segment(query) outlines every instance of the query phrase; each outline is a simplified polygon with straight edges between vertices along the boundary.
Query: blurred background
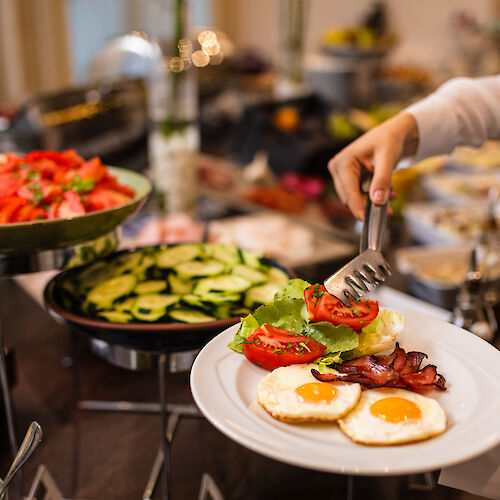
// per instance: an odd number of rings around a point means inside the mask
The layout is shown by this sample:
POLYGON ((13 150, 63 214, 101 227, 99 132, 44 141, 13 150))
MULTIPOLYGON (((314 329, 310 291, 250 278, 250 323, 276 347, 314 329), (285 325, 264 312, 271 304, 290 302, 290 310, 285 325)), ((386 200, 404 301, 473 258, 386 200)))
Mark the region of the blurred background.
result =
MULTIPOLYGON (((357 254, 361 225, 339 200, 327 170, 328 160, 359 136, 433 91, 451 77, 500 74, 500 0, 355 0, 0 0, 0 153, 74 149, 85 158, 99 157, 108 165, 142 172, 153 181, 154 192, 143 209, 121 228, 121 247, 197 241, 230 242, 273 258, 310 282, 320 282, 357 254)), ((397 310, 413 310, 458 323, 499 347, 498 322, 500 318, 500 141, 489 141, 479 148, 459 147, 452 153, 415 163, 410 159, 393 174, 392 185, 398 196, 393 202, 384 252, 395 272, 377 299, 397 310)), ((67 349, 68 327, 57 325, 31 298, 42 304, 42 290, 51 275, 28 275, 8 282, 0 306, 22 367, 15 393, 23 420, 42 414, 50 437, 42 457, 65 492, 80 498, 138 498, 158 443, 156 415, 142 415, 117 426, 116 414, 75 416, 75 402, 68 386, 79 386, 66 369, 73 363, 67 349)), ((235 498, 277 498, 285 481, 293 499, 312 495, 295 488, 315 485, 317 493, 332 489, 332 476, 279 465, 230 443, 207 424, 190 418, 182 438, 185 462, 179 459, 174 468, 178 498, 195 498, 201 473, 208 469, 235 498), (221 463, 235 465, 233 475, 213 461, 214 449, 220 450, 221 463), (199 454, 193 452, 193 435, 201 435, 199 454), (242 479, 240 465, 244 460, 251 472, 242 479)), ((155 375, 120 372, 80 346, 84 391, 113 399, 155 400, 155 375)), ((423 498, 419 485, 409 493, 402 477, 375 482, 359 480, 358 498, 423 498)), ((176 399, 191 402, 187 374, 170 383, 176 399)), ((428 497, 467 500, 480 497, 442 488, 428 497)), ((0 465, 7 471, 6 440, 1 440, 0 465)))
MULTIPOLYGON (((254 247, 293 266, 331 265, 353 255, 360 227, 337 198, 326 168, 329 159, 360 135, 432 91, 451 77, 499 74, 500 68, 500 4, 499 0, 381 1, 282 0, 278 1, 203 0, 1 0, 0 5, 0 152, 74 148, 85 157, 99 156, 107 163, 144 172, 153 180, 155 195, 143 212, 124 228, 133 242, 178 241, 203 238, 254 247), (286 243, 296 238, 304 242, 298 249, 286 243), (268 234, 278 235, 274 248, 268 234)), ((480 239, 495 217, 495 201, 486 202, 489 190, 499 186, 500 150, 496 142, 487 142, 481 149, 457 148, 452 155, 431 158, 393 173, 393 187, 397 192, 388 245, 403 275, 410 275, 410 291, 429 301, 429 285, 437 290, 439 304, 451 309, 468 268, 468 250, 464 250, 447 271, 421 267, 436 260, 428 245, 456 245, 480 239)), ((314 266, 312 276, 321 275, 314 266)))

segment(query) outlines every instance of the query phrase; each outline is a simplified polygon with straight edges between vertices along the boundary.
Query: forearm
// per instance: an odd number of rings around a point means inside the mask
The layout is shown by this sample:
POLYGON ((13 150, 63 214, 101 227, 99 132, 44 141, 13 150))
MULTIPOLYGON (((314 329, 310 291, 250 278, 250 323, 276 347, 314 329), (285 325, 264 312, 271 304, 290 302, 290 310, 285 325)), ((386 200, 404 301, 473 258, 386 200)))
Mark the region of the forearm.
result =
MULTIPOLYGON (((450 153, 456 145, 471 145, 478 146, 488 139, 500 139, 500 76, 473 79, 465 78, 453 79, 441 86, 435 93, 406 109, 405 113, 413 115, 417 124, 418 134, 418 144, 415 157, 419 159, 437 154, 450 153)), ((405 149, 405 156, 409 155, 405 149)))

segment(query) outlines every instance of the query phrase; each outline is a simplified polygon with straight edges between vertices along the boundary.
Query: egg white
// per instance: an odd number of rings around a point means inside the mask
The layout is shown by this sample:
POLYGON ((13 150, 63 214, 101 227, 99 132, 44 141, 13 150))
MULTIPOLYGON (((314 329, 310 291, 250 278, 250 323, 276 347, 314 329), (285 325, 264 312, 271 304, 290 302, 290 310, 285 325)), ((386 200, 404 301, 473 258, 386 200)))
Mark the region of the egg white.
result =
POLYGON ((435 400, 403 389, 383 388, 363 391, 359 402, 355 409, 337 422, 344 433, 355 442, 372 445, 388 445, 408 443, 423 440, 442 433, 446 430, 446 415, 439 403, 435 400), (400 397, 411 401, 419 407, 421 412, 421 418, 394 423, 388 422, 373 415, 370 410, 371 406, 377 401, 388 397, 400 397))
POLYGON ((347 413, 357 405, 361 395, 361 388, 359 384, 342 382, 330 384, 336 389, 336 396, 330 401, 313 402, 301 399, 294 390, 302 385, 313 382, 318 382, 311 373, 312 368, 318 369, 316 364, 298 364, 277 368, 270 373, 259 383, 257 396, 259 404, 265 408, 274 418, 288 422, 315 422, 319 421, 330 422, 335 421, 347 413))

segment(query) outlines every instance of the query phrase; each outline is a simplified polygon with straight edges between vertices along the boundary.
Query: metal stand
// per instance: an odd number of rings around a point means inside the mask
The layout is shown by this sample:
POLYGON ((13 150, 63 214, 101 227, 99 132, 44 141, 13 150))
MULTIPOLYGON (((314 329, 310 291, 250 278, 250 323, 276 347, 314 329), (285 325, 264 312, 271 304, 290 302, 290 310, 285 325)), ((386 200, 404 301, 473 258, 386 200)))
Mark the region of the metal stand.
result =
MULTIPOLYGON (((111 364, 134 371, 143 370, 158 369, 158 380, 159 402, 143 403, 127 401, 112 401, 82 400, 77 403, 77 409, 91 411, 108 411, 124 413, 161 413, 161 441, 142 498, 146 500, 151 499, 161 474, 162 476, 162 499, 167 500, 171 497, 170 464, 170 448, 179 422, 182 417, 203 418, 195 404, 174 404, 168 403, 166 384, 166 373, 171 372, 189 371, 198 350, 175 353, 137 350, 129 347, 111 344, 91 337, 90 342, 92 350, 111 364)), ((204 473, 200 491, 200 498, 205 498, 208 494, 215 500, 224 500, 212 477, 204 473)))
MULTIPOLYGON (((94 240, 64 248, 43 250, 26 253, 10 252, 0 252, 0 278, 12 277, 16 275, 67 268, 84 264, 110 253, 116 249, 118 242, 117 230, 94 240)), ((7 379, 3 337, 1 329, 1 317, 0 320, 0 381, 5 409, 10 448, 13 460, 18 450, 14 422, 14 411, 7 379)), ((24 498, 23 490, 22 473, 17 472, 18 495, 20 500, 24 498)))
MULTIPOLYGON (((5 355, 1 321, 0 322, 0 381, 6 417, 9 443, 12 459, 13 461, 15 459, 18 449, 14 424, 13 409, 7 376, 5 355)), ((21 472, 19 471, 17 475, 18 496, 20 500, 24 498, 23 491, 23 485, 21 472)))
POLYGON ((159 396, 161 411, 161 446, 163 453, 163 475, 162 480, 163 496, 164 500, 168 500, 170 496, 170 479, 169 475, 170 471, 170 452, 169 441, 166 436, 167 422, 167 415, 165 409, 167 396, 166 393, 165 373, 167 356, 163 352, 159 357, 158 369, 159 385, 159 396))

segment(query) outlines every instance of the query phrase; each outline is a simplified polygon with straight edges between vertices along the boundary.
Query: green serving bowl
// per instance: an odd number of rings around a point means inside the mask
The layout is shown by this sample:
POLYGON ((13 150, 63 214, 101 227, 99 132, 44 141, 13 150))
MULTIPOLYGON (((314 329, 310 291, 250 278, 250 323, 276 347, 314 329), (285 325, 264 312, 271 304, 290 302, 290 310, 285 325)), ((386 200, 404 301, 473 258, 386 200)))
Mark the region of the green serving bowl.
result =
POLYGON ((95 239, 110 232, 125 221, 133 214, 141 208, 151 191, 151 183, 146 177, 131 170, 113 167, 108 167, 111 173, 116 176, 119 182, 134 189, 136 196, 128 203, 109 209, 92 212, 67 219, 55 219, 16 223, 0 224, 0 253, 29 253, 41 250, 58 249, 95 239))

